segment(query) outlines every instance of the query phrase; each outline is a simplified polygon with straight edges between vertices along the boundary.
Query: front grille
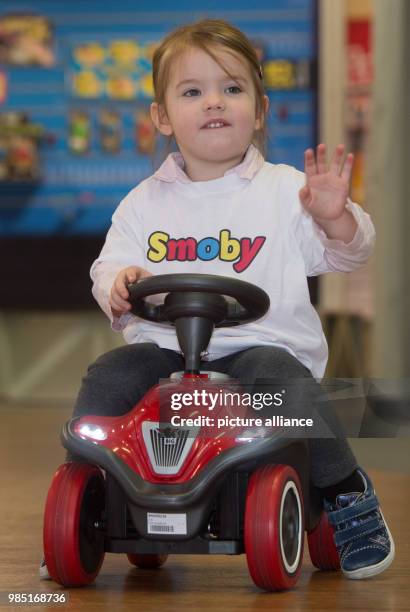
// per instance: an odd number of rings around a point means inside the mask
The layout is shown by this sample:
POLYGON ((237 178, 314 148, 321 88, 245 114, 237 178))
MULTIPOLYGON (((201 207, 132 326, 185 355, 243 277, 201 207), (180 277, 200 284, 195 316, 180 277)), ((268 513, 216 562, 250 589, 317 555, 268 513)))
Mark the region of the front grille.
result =
POLYGON ((172 430, 161 430, 157 428, 150 431, 151 443, 153 450, 155 461, 157 466, 175 466, 179 463, 189 432, 188 430, 181 430, 176 432, 172 430))
POLYGON ((178 473, 182 466, 184 461, 190 450, 195 439, 196 433, 196 429, 182 428, 173 429, 167 425, 160 427, 160 423, 156 422, 145 421, 142 425, 142 429, 144 441, 153 470, 159 474, 168 474, 170 475, 178 473))

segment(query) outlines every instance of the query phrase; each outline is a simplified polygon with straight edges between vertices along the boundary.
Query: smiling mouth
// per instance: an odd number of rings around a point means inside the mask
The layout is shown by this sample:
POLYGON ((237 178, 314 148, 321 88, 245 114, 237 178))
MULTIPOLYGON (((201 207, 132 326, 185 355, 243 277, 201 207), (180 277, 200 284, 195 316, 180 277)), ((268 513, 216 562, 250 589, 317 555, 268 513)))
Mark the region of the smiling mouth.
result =
POLYGON ((212 122, 214 123, 210 123, 204 126, 200 129, 219 129, 224 127, 228 127, 229 125, 225 123, 217 122, 212 122))

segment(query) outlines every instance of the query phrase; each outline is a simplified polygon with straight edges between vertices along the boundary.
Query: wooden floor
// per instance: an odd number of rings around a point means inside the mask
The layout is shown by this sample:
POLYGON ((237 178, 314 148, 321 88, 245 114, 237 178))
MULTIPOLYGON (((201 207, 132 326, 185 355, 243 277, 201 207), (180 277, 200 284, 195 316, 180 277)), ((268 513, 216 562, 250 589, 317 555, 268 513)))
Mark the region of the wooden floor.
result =
MULTIPOLYGON (((295 590, 283 593, 263 593, 254 586, 248 574, 245 557, 170 556, 166 565, 158 570, 139 570, 128 565, 125 555, 107 554, 101 571, 95 584, 86 588, 66 590, 69 596, 69 603, 56 609, 89 610, 178 611, 191 609, 198 610, 277 610, 281 611, 296 610, 338 610, 383 611, 410 610, 410 518, 410 476, 396 473, 370 471, 396 544, 396 559, 391 568, 378 577, 364 581, 351 581, 344 579, 340 572, 318 572, 312 567, 306 550, 302 576, 295 590)), ((10 592, 41 593, 60 592, 65 591, 53 582, 39 581, 37 575, 38 564, 42 554, 42 516, 45 498, 52 475, 65 455, 59 443, 59 429, 70 414, 70 410, 11 406, 0 408, 0 590, 3 604, 0 609, 15 609, 5 604, 5 595, 10 592)), ((43 609, 40 604, 31 609, 43 609)))

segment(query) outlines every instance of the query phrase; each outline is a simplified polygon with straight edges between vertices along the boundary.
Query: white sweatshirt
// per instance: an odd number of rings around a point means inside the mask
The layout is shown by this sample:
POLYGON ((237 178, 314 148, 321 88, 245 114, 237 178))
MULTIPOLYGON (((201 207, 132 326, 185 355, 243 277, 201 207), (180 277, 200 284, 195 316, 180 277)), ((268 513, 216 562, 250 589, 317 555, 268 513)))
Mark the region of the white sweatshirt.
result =
POLYGON ((143 267, 153 274, 188 273, 201 273, 235 277, 256 284, 268 293, 271 302, 269 312, 258 321, 235 327, 215 329, 209 345, 206 359, 211 360, 254 346, 272 345, 284 348, 308 368, 316 378, 322 377, 326 366, 328 351, 320 320, 310 301, 306 277, 333 271, 350 271, 363 265, 371 253, 375 237, 374 227, 368 214, 349 200, 347 206, 359 224, 356 234, 349 244, 329 239, 300 204, 298 192, 305 183, 305 174, 288 165, 267 163, 251 144, 242 163, 218 179, 200 182, 192 182, 183 171, 183 159, 180 153, 170 154, 157 172, 134 188, 122 201, 114 213, 104 247, 91 269, 94 296, 111 321, 113 329, 122 331, 127 343, 152 342, 164 348, 180 351, 174 328, 142 320, 128 313, 113 319, 108 300, 114 279, 121 269, 133 265, 143 267))

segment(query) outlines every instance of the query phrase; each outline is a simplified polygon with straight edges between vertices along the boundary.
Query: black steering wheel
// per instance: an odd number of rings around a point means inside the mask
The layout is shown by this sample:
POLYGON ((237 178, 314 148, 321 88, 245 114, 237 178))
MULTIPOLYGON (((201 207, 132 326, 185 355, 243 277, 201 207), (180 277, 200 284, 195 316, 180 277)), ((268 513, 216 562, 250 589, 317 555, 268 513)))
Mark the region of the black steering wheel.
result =
POLYGON ((167 322, 175 325, 178 341, 185 358, 185 373, 192 374, 199 374, 201 356, 208 345, 214 327, 233 326, 253 321, 263 316, 269 308, 270 300, 265 291, 250 283, 232 278, 213 275, 185 273, 153 276, 128 285, 129 299, 132 307, 131 312, 144 319, 160 323, 167 322), (163 303, 158 305, 147 302, 144 298, 153 295, 167 293, 163 303), (227 300, 224 296, 232 297, 235 301, 227 300))
POLYGON ((265 291, 250 283, 235 278, 213 275, 185 273, 181 274, 168 274, 149 277, 128 285, 129 299, 132 306, 131 312, 141 318, 156 322, 168 322, 172 323, 177 319, 183 317, 201 317, 211 319, 215 327, 232 326, 251 322, 261 317, 268 311, 270 304, 269 297, 265 291), (148 302, 143 298, 160 293, 167 293, 164 302, 158 306, 148 302), (224 296, 232 297, 234 301, 226 300, 224 296))

